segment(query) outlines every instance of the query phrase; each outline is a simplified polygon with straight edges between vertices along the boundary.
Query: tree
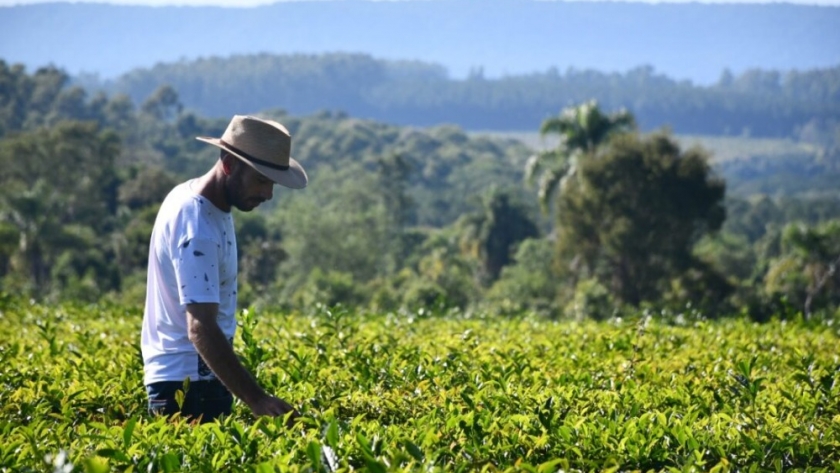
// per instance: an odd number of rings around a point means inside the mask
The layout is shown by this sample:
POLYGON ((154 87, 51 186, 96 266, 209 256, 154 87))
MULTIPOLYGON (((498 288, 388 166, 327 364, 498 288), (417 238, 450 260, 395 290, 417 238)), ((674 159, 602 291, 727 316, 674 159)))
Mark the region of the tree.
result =
POLYGON ((174 88, 168 85, 165 85, 160 87, 151 95, 145 100, 141 108, 142 111, 150 115, 159 121, 169 123, 174 123, 181 113, 183 108, 178 95, 174 88))
POLYGON ((482 210, 463 217, 459 223, 463 230, 461 243, 467 253, 481 261, 479 279, 487 286, 497 279, 502 269, 512 262, 512 252, 520 241, 538 236, 537 226, 529 216, 524 206, 512 199, 509 193, 494 189, 485 196, 482 210))
POLYGON ((167 195, 178 183, 172 176, 158 167, 150 166, 141 169, 130 179, 123 183, 120 187, 118 191, 119 202, 132 210, 137 210, 146 207, 159 205, 167 195))
POLYGON ((404 282, 405 290, 402 303, 410 307, 421 301, 426 307, 439 304, 446 307, 457 307, 464 308, 479 292, 474 278, 475 270, 474 260, 465 257, 458 246, 457 230, 451 226, 434 232, 423 243, 419 251, 422 255, 417 265, 417 277, 404 282))
MULTIPOLYGON (((65 251, 75 251, 80 254, 88 250, 103 252, 109 251, 104 238, 96 241, 94 235, 108 235, 114 228, 114 218, 117 208, 117 189, 120 184, 113 164, 119 152, 119 140, 113 133, 99 130, 94 122, 62 122, 54 127, 22 133, 0 141, 0 166, 4 171, 0 178, 0 222, 5 222, 17 229, 19 237, 18 248, 12 258, 22 284, 38 293, 48 290, 52 280, 50 276, 54 266, 65 251)), ((102 287, 118 286, 119 282, 114 280, 112 271, 99 265, 102 287)), ((73 267, 88 271, 77 263, 83 259, 97 265, 110 259, 88 256, 75 258, 73 267)))
POLYGON ((672 279, 704 267, 692 254, 692 249, 700 237, 721 227, 725 217, 723 202, 725 183, 713 175, 705 152, 696 148, 683 152, 672 138, 663 132, 645 138, 632 134, 616 137, 598 158, 580 163, 577 178, 562 190, 558 203, 560 222, 557 245, 560 261, 568 265, 558 269, 577 280, 595 277, 622 302, 637 305, 643 301, 654 301, 669 288, 672 279))
POLYGON ((555 305, 557 290, 556 278, 552 268, 552 261, 553 243, 546 239, 529 238, 520 242, 513 257, 514 263, 504 267, 498 279, 487 292, 487 298, 496 308, 515 313, 526 309, 543 313, 547 315, 555 315, 557 311, 555 305))
MULTIPOLYGON (((279 269, 278 283, 287 300, 303 285, 314 280, 307 276, 318 267, 325 274, 332 272, 350 274, 354 280, 362 284, 380 275, 386 274, 389 260, 388 217, 379 195, 373 190, 377 189, 375 176, 369 175, 357 165, 339 172, 323 167, 318 168, 317 177, 320 188, 318 193, 298 193, 277 197, 286 199, 276 214, 284 243, 282 248, 288 255, 279 269)), ((315 182, 316 172, 309 175, 315 182)))
POLYGON ((575 175, 577 168, 582 161, 594 157, 599 148, 614 134, 630 131, 635 128, 634 118, 629 112, 621 111, 605 115, 599 108, 596 100, 562 110, 559 116, 547 119, 541 124, 540 135, 559 135, 560 143, 556 148, 533 155, 526 164, 526 179, 532 181, 539 174, 538 197, 544 212, 548 209, 555 196, 558 187, 562 188, 569 178, 575 175))
POLYGON ((772 261, 765 277, 765 288, 768 293, 784 295, 789 301, 802 307, 805 318, 810 318, 815 307, 822 308, 840 302, 840 273, 837 268, 840 264, 840 220, 833 220, 814 226, 809 226, 795 223, 787 225, 782 234, 782 255, 772 261))
POLYGON ((248 213, 238 212, 235 217, 237 249, 239 269, 239 297, 243 305, 247 305, 258 300, 260 295, 266 293, 268 288, 276 279, 277 271, 280 265, 287 257, 279 230, 274 226, 270 226, 266 216, 260 212, 254 212, 248 213))
POLYGON ((406 228, 416 220, 415 203, 408 193, 409 180, 413 170, 411 163, 399 154, 393 154, 380 158, 375 161, 376 172, 375 176, 379 194, 385 214, 385 246, 380 250, 388 255, 386 263, 386 272, 393 273, 403 264, 408 246, 406 239, 406 228))

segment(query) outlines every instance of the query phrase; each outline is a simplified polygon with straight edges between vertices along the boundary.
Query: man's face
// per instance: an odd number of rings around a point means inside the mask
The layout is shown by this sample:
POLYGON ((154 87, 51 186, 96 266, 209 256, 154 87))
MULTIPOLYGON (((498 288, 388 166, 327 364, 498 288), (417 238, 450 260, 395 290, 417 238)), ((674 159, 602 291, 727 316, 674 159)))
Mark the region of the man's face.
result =
POLYGON ((264 176, 246 164, 235 160, 228 180, 225 189, 227 201, 233 207, 245 212, 251 211, 263 202, 272 199, 274 182, 264 176))

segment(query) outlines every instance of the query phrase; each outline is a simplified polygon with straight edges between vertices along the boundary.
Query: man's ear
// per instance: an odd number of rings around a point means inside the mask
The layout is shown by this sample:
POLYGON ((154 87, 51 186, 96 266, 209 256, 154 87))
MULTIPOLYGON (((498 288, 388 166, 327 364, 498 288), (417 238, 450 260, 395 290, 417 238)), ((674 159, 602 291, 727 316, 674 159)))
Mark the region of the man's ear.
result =
POLYGON ((221 156, 221 161, 223 170, 226 175, 230 175, 238 164, 237 162, 237 158, 231 154, 226 152, 221 156))

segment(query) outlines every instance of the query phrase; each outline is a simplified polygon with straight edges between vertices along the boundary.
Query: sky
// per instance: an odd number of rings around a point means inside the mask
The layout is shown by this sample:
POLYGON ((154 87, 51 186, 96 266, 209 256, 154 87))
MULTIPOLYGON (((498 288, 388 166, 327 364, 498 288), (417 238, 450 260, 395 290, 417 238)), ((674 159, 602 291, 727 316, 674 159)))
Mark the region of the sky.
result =
MULTIPOLYGON (((306 0, 95 0, 96 3, 106 3, 126 5, 171 6, 213 6, 236 7, 250 7, 271 4, 280 1, 308 1, 306 0)), ((840 0, 786 0, 782 1, 772 0, 739 0, 735 1, 729 0, 612 0, 616 1, 639 1, 647 3, 751 3, 785 3, 809 5, 840 6, 840 0)), ((60 2, 65 3, 79 3, 79 0, 0 0, 0 6, 7 6, 31 4, 60 2)), ((409 0, 370 0, 374 1, 411 1, 409 0)), ((602 1, 600 0, 573 0, 577 1, 602 1)), ((557 0, 538 0, 542 1, 559 1, 557 0)), ((85 0, 86 4, 94 1, 85 0)))

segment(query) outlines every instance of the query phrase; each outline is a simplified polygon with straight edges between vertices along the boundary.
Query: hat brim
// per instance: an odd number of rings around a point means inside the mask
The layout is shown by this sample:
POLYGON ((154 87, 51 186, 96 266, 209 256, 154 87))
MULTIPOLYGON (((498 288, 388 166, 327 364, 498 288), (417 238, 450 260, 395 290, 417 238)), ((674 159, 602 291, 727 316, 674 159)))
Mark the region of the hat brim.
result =
POLYGON ((217 138, 207 137, 196 137, 197 140, 202 141, 225 150, 277 184, 286 187, 294 189, 302 189, 306 187, 308 183, 308 178, 305 171, 298 161, 289 157, 289 170, 280 170, 254 163, 247 159, 228 147, 217 138))

